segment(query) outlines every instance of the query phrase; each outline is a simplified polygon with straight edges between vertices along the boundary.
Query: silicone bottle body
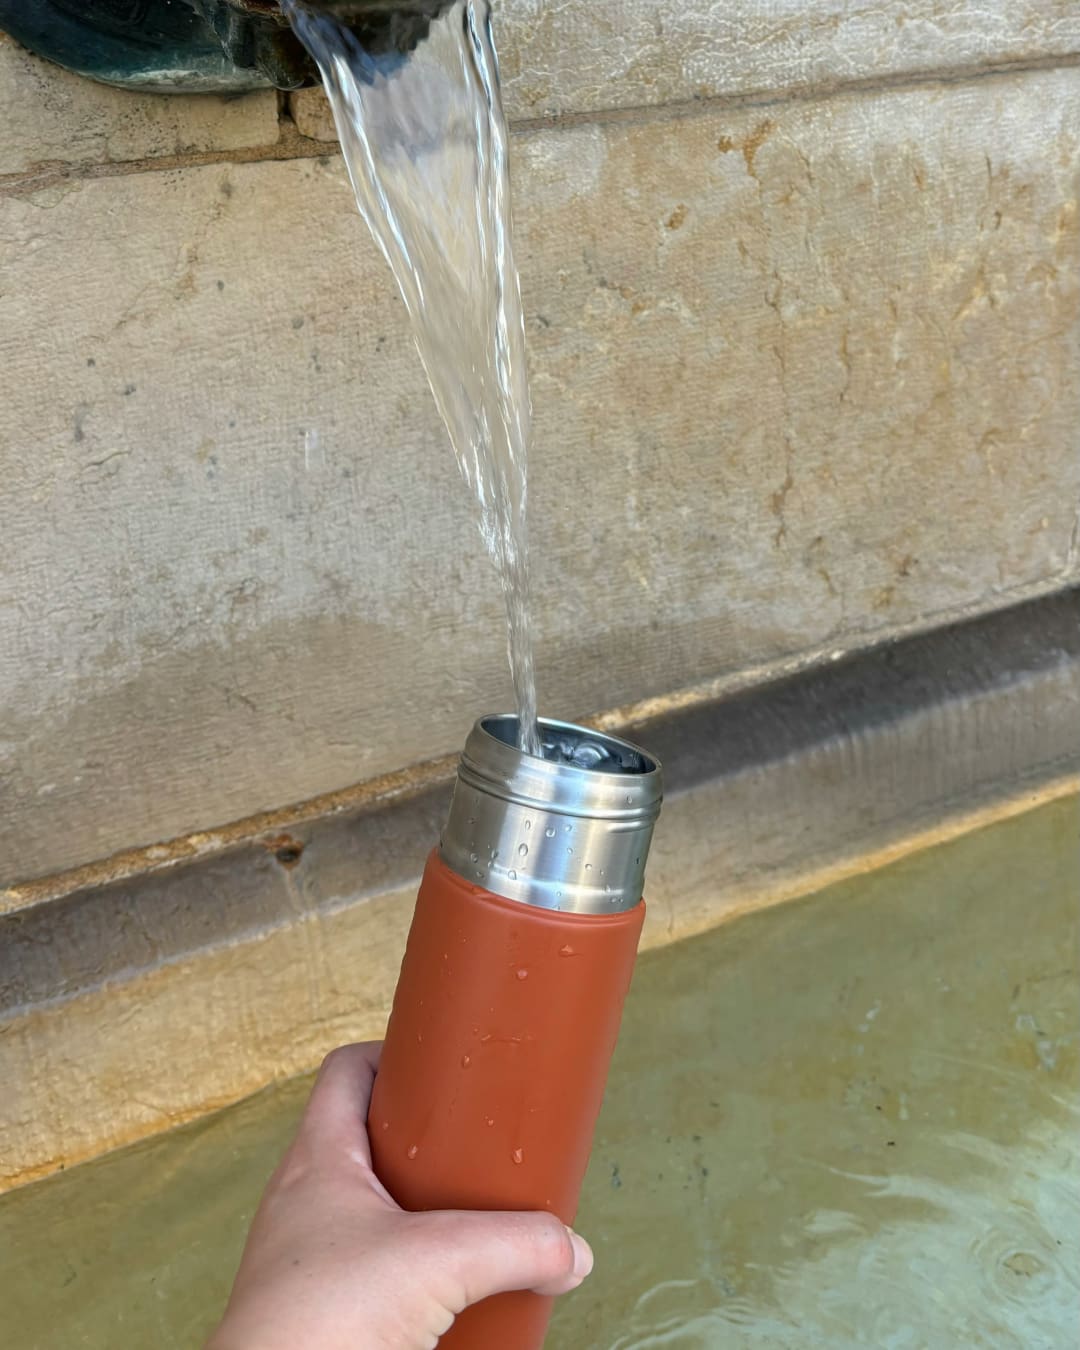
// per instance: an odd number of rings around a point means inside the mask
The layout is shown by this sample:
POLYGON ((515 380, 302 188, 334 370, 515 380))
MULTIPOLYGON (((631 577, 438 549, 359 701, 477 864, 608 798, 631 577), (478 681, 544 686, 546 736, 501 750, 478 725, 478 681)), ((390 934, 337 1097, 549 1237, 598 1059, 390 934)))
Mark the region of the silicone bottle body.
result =
MULTIPOLYGON (((503 898, 467 881, 450 869, 436 851, 429 858, 417 902, 368 1116, 375 1171, 396 1201, 409 1211, 452 1208, 550 1211, 568 1225, 573 1223, 644 916, 644 903, 610 914, 567 913, 503 898)), ((552 1301, 528 1292, 493 1297, 461 1314, 439 1344, 446 1350, 537 1350, 542 1345, 552 1301)))

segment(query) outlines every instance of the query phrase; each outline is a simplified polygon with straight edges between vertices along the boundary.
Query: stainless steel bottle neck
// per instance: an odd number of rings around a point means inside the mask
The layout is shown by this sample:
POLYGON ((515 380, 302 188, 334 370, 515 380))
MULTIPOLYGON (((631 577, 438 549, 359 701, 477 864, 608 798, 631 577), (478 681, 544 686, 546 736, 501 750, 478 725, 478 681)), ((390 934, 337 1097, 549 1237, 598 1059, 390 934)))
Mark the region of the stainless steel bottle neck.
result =
POLYGON ((539 719, 544 758, 527 755, 517 748, 517 717, 502 715, 479 719, 466 741, 441 846, 441 857, 458 875, 502 897, 544 908, 591 914, 611 914, 634 907, 642 897, 645 865, 663 791, 660 763, 631 743, 567 723, 539 719))

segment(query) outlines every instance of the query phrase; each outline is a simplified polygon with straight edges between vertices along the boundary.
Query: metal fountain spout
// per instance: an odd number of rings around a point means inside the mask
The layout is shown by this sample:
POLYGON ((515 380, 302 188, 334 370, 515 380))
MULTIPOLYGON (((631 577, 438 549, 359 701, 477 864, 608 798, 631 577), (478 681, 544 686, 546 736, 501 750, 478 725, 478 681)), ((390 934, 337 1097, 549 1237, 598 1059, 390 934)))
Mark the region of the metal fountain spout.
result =
MULTIPOLYGON (((234 92, 270 86, 289 91, 319 82, 313 62, 293 32, 278 0, 0 0, 0 28, 32 51, 78 73, 111 84, 158 92, 234 92)), ((408 51, 424 38, 431 20, 449 4, 449 0, 298 0, 305 8, 332 14, 352 30, 361 46, 374 55, 408 51)))

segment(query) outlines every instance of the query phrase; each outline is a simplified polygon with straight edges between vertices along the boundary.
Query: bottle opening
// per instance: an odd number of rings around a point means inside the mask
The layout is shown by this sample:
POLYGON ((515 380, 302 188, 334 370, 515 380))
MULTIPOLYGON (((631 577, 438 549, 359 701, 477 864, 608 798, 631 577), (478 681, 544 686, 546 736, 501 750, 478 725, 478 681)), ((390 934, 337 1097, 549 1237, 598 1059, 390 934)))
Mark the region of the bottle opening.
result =
MULTIPOLYGON (((656 770, 658 764, 637 747, 618 738, 567 723, 541 718, 538 723, 544 762, 606 774, 647 774, 656 770)), ((484 717, 480 723, 482 730, 503 744, 514 748, 518 746, 519 719, 515 715, 503 714, 484 717)))
POLYGON ((658 761, 635 745, 605 733, 546 718, 538 719, 543 756, 526 755, 518 746, 518 716, 510 714, 484 716, 474 725, 463 750, 448 819, 441 840, 441 857, 459 876, 499 896, 544 908, 597 915, 616 913, 636 906, 642 895, 647 854, 662 795, 662 771, 658 761))

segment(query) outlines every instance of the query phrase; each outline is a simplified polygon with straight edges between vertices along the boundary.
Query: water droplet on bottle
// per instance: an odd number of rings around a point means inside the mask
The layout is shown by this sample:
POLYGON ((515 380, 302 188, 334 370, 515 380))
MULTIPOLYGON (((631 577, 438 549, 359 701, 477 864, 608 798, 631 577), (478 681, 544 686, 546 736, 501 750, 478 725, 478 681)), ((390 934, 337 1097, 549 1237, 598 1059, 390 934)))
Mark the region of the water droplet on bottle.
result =
POLYGON ((517 851, 520 857, 524 858, 528 855, 529 849, 527 844, 523 842, 519 846, 517 851))
POLYGON ((510 869, 507 874, 509 880, 514 881, 517 879, 517 874, 516 870, 510 869))
POLYGON ((468 1054, 464 1054, 461 1060, 461 1064, 462 1068, 466 1069, 470 1067, 471 1063, 471 1058, 468 1054))
POLYGON ((417 1044, 422 1043, 423 1038, 421 1033, 417 1033, 416 1038, 417 1044))
POLYGON ((470 826, 474 825, 476 822, 476 818, 469 816, 466 823, 470 826))
POLYGON ((476 870, 476 877, 479 881, 484 879, 484 872, 481 870, 476 870))
POLYGON ((562 957, 569 957, 575 955, 574 950, 570 944, 565 944, 559 948, 559 955, 562 957))
POLYGON ((626 801, 627 805, 633 805, 633 799, 632 795, 627 794, 626 801))
POLYGON ((527 831, 531 829, 531 819, 526 819, 524 823, 524 829, 527 831))
POLYGON ((571 833, 573 828, 572 824, 565 824, 565 833, 571 833))
POLYGON ((567 851, 567 855, 572 857, 573 853, 573 848, 568 846, 567 851))
POLYGON ((383 1120, 381 1127, 383 1131, 387 1131, 390 1127, 390 1122, 387 1120, 383 1120))
POLYGON ((488 1032, 480 1036, 480 1044, 486 1044, 490 1043, 493 1038, 492 1033, 488 1032))
POLYGON ((470 853, 470 860, 475 864, 478 860, 478 854, 474 851, 470 853))
POLYGON ((546 837, 551 838, 555 837, 556 831, 554 827, 548 827, 545 832, 546 837))
POLYGON ((407 1156, 411 1161, 417 1157, 419 1150, 418 1145, 412 1143, 407 1151, 407 1156))
POLYGON ((517 970, 516 975, 517 978, 520 982, 528 978, 528 970, 524 968, 517 970))
POLYGON ((514 1164, 521 1165, 524 1159, 524 1153, 522 1148, 518 1147, 512 1151, 511 1157, 514 1164))
POLYGON ((494 1118, 489 1116, 485 1118, 485 1122, 486 1126, 490 1127, 494 1126, 495 1122, 494 1118))
POLYGON ((585 870, 587 871, 591 871, 592 869, 592 865, 588 863, 585 863, 585 870))

